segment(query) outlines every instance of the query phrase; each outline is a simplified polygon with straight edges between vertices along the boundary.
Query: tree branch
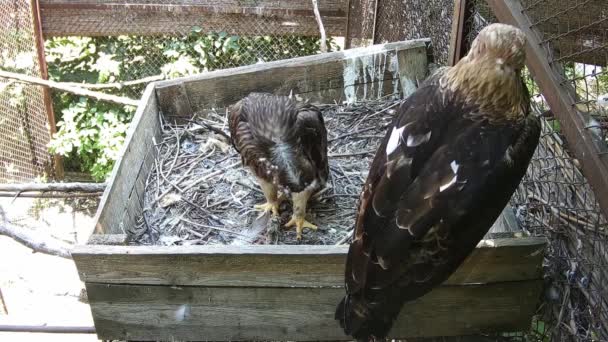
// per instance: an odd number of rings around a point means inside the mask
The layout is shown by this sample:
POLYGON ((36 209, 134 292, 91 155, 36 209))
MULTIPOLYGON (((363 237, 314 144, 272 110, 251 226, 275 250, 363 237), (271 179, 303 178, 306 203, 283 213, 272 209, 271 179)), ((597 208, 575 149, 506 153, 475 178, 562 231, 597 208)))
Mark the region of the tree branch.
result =
POLYGON ((82 96, 89 97, 104 101, 111 102, 123 105, 138 106, 140 100, 137 100, 125 97, 107 94, 90 90, 84 89, 78 86, 74 86, 73 83, 69 84, 46 80, 39 78, 0 70, 0 77, 16 80, 20 82, 45 86, 82 96))
POLYGON ((35 252, 38 252, 61 257, 71 259, 71 253, 72 245, 56 238, 40 230, 34 231, 28 228, 13 225, 6 220, 0 221, 0 235, 4 235, 9 237, 31 249, 35 252))
POLYGON ((106 183, 92 183, 76 182, 74 183, 31 183, 9 184, 0 184, 0 191, 11 192, 19 192, 38 191, 42 192, 46 191, 67 192, 103 192, 106 187, 106 183))
POLYGON ((54 191, 50 192, 42 192, 38 191, 32 192, 23 192, 17 191, 15 192, 0 192, 0 197, 8 197, 15 198, 19 197, 24 198, 76 198, 97 197, 101 197, 103 192, 58 192, 54 191))
POLYGON ((314 14, 319 27, 321 37, 321 41, 320 48, 321 52, 327 52, 326 35, 326 33, 324 27, 318 7, 318 3, 317 0, 312 0, 314 14))
POLYGON ((140 79, 134 80, 111 83, 105 83, 95 84, 87 83, 67 82, 63 82, 64 85, 72 86, 77 87, 89 89, 120 89, 124 87, 150 83, 156 81, 163 80, 165 77, 162 75, 154 75, 156 76, 151 76, 140 79))

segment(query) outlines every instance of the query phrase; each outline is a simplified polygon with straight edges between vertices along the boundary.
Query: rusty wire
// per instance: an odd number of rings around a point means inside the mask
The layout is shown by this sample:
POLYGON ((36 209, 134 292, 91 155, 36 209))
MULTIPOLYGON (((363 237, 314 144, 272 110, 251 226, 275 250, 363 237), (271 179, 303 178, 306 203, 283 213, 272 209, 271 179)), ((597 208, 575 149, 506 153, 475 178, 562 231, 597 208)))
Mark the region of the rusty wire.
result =
MULTIPOLYGON (((549 242, 543 267, 545 288, 543 298, 530 330, 510 339, 541 341, 608 341, 608 292, 605 287, 608 265, 608 224, 583 173, 580 163, 572 154, 569 147, 570 142, 562 135, 560 121, 552 116, 548 105, 531 75, 526 74, 526 82, 531 93, 533 109, 536 115, 543 115, 543 132, 540 143, 526 175, 511 202, 521 226, 532 235, 548 237, 549 242)), ((562 86, 567 87, 575 94, 576 109, 594 118, 586 128, 593 130, 605 143, 608 118, 608 75, 606 70, 608 59, 607 21, 608 5, 592 0, 524 0, 521 5, 538 33, 549 62, 562 86), (602 94, 606 94, 606 108, 602 108, 602 94)), ((471 19, 476 21, 467 38, 469 44, 483 26, 480 16, 488 23, 496 21, 484 0, 475 0, 475 12, 471 19)))
MULTIPOLYGON (((50 171, 51 159, 46 147, 50 139, 47 113, 42 89, 38 86, 28 85, 0 78, 0 147, 0 183, 10 182, 29 181, 50 171)), ((22 73, 32 76, 40 77, 40 69, 37 54, 30 1, 18 0, 0 2, 0 69, 22 73)))

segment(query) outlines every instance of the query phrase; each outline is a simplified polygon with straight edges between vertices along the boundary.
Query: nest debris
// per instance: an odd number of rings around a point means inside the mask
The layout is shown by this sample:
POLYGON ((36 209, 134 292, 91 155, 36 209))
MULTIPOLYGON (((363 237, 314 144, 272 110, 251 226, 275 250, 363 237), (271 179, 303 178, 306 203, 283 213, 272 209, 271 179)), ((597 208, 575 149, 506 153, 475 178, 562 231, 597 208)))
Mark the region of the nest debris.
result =
MULTIPOLYGON (((227 129, 227 117, 213 110, 197 114, 187 123, 179 125, 162 122, 162 141, 154 143, 157 155, 145 186, 144 209, 136 228, 128 233, 132 244, 147 245, 255 244, 297 244, 295 229, 283 228, 292 215, 291 200, 282 202, 279 218, 270 219, 268 214, 258 219, 259 213, 253 210, 254 204, 264 203, 264 196, 251 171, 242 166, 240 156, 230 144, 227 129)), ((351 104, 317 104, 323 114, 328 133, 328 156, 330 167, 330 176, 326 186, 308 201, 307 218, 319 227, 318 231, 304 230, 302 244, 317 245, 341 244, 349 241, 354 225, 357 201, 373 157, 400 101, 394 95, 382 99, 351 104)))

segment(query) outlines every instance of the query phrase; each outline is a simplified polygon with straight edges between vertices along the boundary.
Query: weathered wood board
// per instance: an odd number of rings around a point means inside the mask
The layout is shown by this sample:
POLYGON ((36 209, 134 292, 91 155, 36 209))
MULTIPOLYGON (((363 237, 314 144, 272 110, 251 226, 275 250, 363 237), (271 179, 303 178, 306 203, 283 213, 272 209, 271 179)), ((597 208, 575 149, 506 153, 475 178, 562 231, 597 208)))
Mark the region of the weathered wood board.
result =
MULTIPOLYGON (((189 0, 181 0, 168 3, 160 1, 139 0, 121 1, 73 0, 41 0, 40 5, 42 16, 42 28, 45 36, 71 36, 153 35, 182 34, 190 32, 193 27, 198 26, 205 32, 226 32, 230 34, 245 35, 258 34, 319 36, 319 31, 310 1, 280 0, 245 1, 232 0, 228 1, 206 0, 197 1, 189 0)), ((345 36, 348 0, 319 1, 319 8, 327 34, 331 36, 345 36)))
POLYGON ((422 81, 427 75, 427 49, 429 39, 415 40, 377 45, 367 48, 360 48, 317 55, 215 71, 194 76, 159 82, 156 87, 158 99, 162 113, 167 117, 190 117, 194 111, 211 108, 224 108, 234 103, 251 92, 268 92, 287 95, 291 92, 311 101, 353 101, 379 98, 388 94, 401 92, 406 96, 412 93, 417 86, 418 81, 422 81))
POLYGON ((153 140, 160 141, 160 124, 158 116, 158 107, 154 91, 154 84, 150 84, 145 91, 130 127, 121 153, 112 172, 108 185, 102 197, 95 219, 95 234, 119 234, 135 226, 135 208, 138 208, 140 213, 143 202, 143 193, 145 181, 153 163, 156 152, 152 144, 153 140))
MULTIPOLYGON (((142 209, 144 186, 156 153, 153 142, 160 137, 160 116, 170 119, 190 118, 195 112, 214 107, 223 109, 251 91, 266 91, 282 94, 290 93, 314 101, 352 101, 377 98, 393 92, 408 96, 427 75, 427 39, 381 45, 220 71, 153 84, 147 88, 137 111, 120 158, 115 167, 97 213, 95 231, 88 244, 76 247, 73 254, 80 276, 86 285, 98 336, 103 339, 148 340, 347 340, 333 318, 335 307, 343 293, 343 273, 347 246, 126 246, 125 232, 135 227, 142 209)), ((514 331, 527 328, 541 292, 541 269, 545 240, 537 238, 514 238, 512 232, 518 230, 511 216, 502 215, 492 229, 488 239, 484 240, 452 277, 428 295, 407 305, 394 327, 391 337, 407 337, 468 335, 483 332, 514 331)))
MULTIPOLYGON (((277 245, 253 245, 249 246, 194 246, 172 247, 153 246, 149 247, 119 246, 79 246, 72 253, 82 280, 93 283, 198 286, 225 286, 316 287, 320 286, 333 287, 343 285, 343 275, 347 246, 299 246, 277 245)), ((509 238, 503 239, 483 240, 468 259, 446 283, 450 285, 528 280, 540 278, 545 238, 509 238)))
MULTIPOLYGON (((299 340, 303 341, 348 339, 334 319, 334 310, 344 293, 342 288, 307 288, 193 287, 105 284, 87 283, 87 291, 99 337, 106 339, 162 340, 166 341, 181 340, 299 340)), ((516 331, 529 327, 529 318, 535 309, 542 280, 525 281, 478 285, 440 287, 420 299, 410 303, 402 311, 391 333, 392 337, 447 336, 497 331, 516 331)))

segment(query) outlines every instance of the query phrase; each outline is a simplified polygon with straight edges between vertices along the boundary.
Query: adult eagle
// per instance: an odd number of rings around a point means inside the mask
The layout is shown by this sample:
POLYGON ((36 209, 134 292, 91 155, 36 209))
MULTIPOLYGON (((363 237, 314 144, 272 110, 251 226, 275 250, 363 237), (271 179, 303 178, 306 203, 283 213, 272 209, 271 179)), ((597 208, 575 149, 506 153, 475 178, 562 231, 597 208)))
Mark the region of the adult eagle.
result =
POLYGON ((297 239, 301 240, 303 228, 318 229, 315 225, 305 220, 307 202, 310 196, 325 185, 329 172, 327 156, 327 133, 322 115, 319 109, 311 104, 299 102, 290 97, 261 93, 251 93, 229 109, 229 124, 233 145, 240 154, 243 165, 249 167, 257 177, 266 199, 266 203, 254 207, 264 212, 272 211, 273 215, 278 215, 280 200, 277 193, 280 187, 292 194, 293 208, 292 219, 286 224, 287 228, 296 225, 297 239))
POLYGON ((474 249, 500 214, 523 177, 538 142, 540 131, 540 120, 529 113, 529 96, 520 74, 525 62, 525 35, 517 28, 502 24, 493 24, 483 29, 473 42, 470 52, 453 67, 440 69, 426 81, 403 103, 376 154, 361 194, 353 241, 348 252, 345 275, 346 295, 337 308, 336 316, 345 332, 362 341, 386 337, 403 304, 424 295, 447 279, 474 249))

